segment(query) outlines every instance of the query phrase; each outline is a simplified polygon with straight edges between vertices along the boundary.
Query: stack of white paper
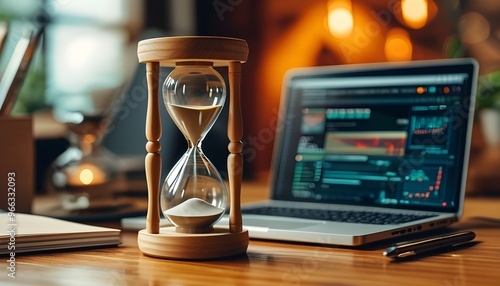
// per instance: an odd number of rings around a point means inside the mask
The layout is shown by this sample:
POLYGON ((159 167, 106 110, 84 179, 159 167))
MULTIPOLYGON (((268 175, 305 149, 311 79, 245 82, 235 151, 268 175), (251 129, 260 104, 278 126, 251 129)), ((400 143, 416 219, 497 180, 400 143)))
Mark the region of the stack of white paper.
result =
POLYGON ((0 255, 14 253, 20 253, 51 250, 103 246, 110 246, 120 244, 120 230, 111 228, 94 226, 57 219, 43 216, 20 213, 0 213, 0 225, 4 225, 0 234, 0 255))

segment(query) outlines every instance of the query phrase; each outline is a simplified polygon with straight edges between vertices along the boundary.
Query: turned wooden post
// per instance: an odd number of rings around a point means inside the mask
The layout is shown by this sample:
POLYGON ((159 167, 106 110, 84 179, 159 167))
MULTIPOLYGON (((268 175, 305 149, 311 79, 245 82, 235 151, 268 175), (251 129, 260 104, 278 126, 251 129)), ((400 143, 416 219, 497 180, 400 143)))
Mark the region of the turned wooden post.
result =
POLYGON ((230 141, 228 148, 229 152, 227 165, 228 167, 228 174, 230 194, 230 207, 229 222, 230 232, 242 232, 242 221, 240 200, 243 165, 243 155, 242 157, 243 143, 241 142, 243 135, 243 128, 241 108, 240 97, 241 69, 241 62, 230 62, 228 66, 228 71, 230 91, 230 101, 228 119, 228 137, 230 141))
POLYGON ((148 205, 146 231, 153 234, 158 234, 160 225, 159 202, 159 195, 161 172, 161 157, 159 153, 161 149, 161 145, 159 141, 162 132, 161 127, 161 121, 159 107, 158 91, 159 85, 159 62, 146 62, 146 72, 148 87, 148 100, 145 131, 147 140, 146 147, 147 153, 145 160, 145 168, 148 192, 148 205))

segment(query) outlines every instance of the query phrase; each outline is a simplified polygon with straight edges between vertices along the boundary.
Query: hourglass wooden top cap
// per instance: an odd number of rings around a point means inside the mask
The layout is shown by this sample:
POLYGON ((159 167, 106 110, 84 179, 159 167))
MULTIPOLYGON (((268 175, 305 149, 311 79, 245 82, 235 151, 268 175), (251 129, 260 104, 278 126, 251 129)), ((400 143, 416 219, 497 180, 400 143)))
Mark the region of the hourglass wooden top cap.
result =
POLYGON ((161 66, 175 66, 176 62, 195 61, 206 61, 213 62, 214 66, 226 66, 231 62, 246 62, 249 50, 245 40, 225 37, 190 36, 184 37, 168 37, 147 39, 139 42, 137 51, 139 62, 159 62, 161 66))

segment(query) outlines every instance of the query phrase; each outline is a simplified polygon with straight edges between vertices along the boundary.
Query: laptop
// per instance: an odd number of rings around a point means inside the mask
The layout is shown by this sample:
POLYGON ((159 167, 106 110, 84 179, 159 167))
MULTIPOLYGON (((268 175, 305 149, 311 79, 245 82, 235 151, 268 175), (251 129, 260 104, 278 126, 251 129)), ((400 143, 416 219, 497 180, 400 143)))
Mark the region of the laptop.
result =
POLYGON ((445 227, 457 221, 462 216, 477 81, 478 65, 475 60, 466 58, 392 63, 385 63, 291 69, 284 78, 280 109, 280 124, 277 129, 271 178, 271 198, 266 201, 243 206, 243 223, 251 238, 327 245, 358 246, 386 239, 394 238, 445 227))

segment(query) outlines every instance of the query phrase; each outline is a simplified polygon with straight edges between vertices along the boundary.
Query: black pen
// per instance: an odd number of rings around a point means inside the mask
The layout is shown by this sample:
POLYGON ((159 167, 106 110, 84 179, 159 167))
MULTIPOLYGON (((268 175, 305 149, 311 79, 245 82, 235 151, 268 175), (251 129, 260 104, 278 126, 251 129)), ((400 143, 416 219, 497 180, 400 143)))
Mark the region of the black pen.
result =
POLYGON ((441 249, 458 245, 472 240, 475 238, 475 233, 471 231, 464 231, 432 237, 423 239, 404 242, 397 243, 392 246, 387 248, 383 254, 388 257, 393 258, 402 258, 419 254, 435 250, 441 249))

